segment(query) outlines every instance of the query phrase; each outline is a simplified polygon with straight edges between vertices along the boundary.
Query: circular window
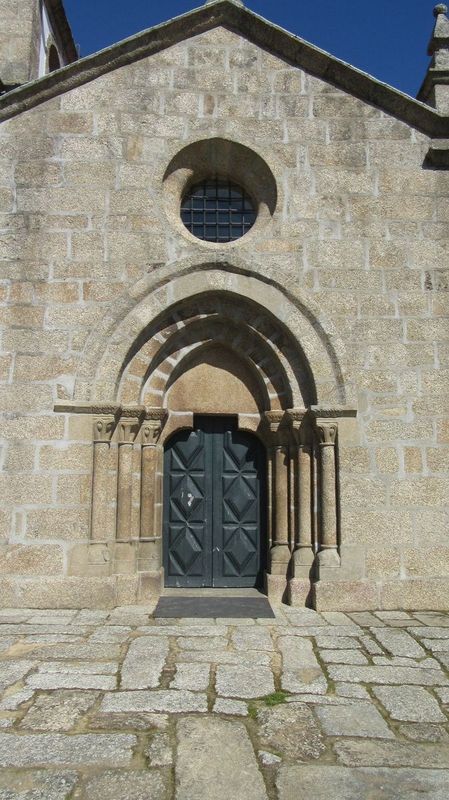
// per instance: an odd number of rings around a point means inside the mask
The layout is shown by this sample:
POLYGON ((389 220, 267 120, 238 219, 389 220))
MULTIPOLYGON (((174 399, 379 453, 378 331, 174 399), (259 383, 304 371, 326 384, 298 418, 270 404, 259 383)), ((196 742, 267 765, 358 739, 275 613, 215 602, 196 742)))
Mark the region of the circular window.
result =
POLYGON ((222 243, 237 240, 250 230, 254 223, 257 215, 253 202, 247 193, 239 186, 229 181, 216 178, 206 180, 192 186, 183 197, 181 207, 181 217, 185 226, 195 237, 209 242, 222 243))

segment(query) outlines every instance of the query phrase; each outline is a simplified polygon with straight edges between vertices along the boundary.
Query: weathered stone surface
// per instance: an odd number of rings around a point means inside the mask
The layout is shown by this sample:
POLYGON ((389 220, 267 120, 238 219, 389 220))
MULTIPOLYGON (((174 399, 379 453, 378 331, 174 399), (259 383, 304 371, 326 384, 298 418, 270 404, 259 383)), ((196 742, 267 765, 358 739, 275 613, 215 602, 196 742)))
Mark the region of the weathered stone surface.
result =
POLYGON ((246 703, 242 701, 223 698, 217 698, 214 704, 214 711, 219 714, 225 714, 241 716, 248 716, 248 707, 246 703))
POLYGON ((2 770, 0 777, 0 800, 68 800, 78 780, 77 772, 68 772, 60 773, 47 770, 28 770, 21 774, 8 770, 2 770))
POLYGON ((210 667, 206 664, 178 664, 174 678, 170 685, 173 689, 185 689, 195 691, 205 691, 208 689, 210 677, 210 667))
POLYGON ((184 719, 177 723, 178 755, 176 769, 176 800, 191 800, 196 797, 206 800, 221 800, 224 796, 231 800, 241 800, 242 796, 249 800, 267 800, 266 790, 249 737, 243 724, 238 722, 225 721, 212 717, 203 719, 184 719))
POLYGON ((251 667, 224 665, 221 665, 217 667, 216 678, 216 691, 219 696, 241 698, 252 698, 261 697, 269 694, 274 691, 274 681, 272 672, 269 668, 261 667, 251 667))
POLYGON ((394 656, 400 656, 416 658, 420 658, 426 656, 425 652, 421 646, 405 631, 400 630, 396 631, 389 629, 381 629, 377 628, 375 631, 375 636, 384 647, 394 656))
POLYGON ((166 787, 163 776, 158 772, 139 771, 135 770, 121 772, 109 770, 89 779, 86 784, 85 795, 86 800, 134 800, 166 800, 166 787))
POLYGON ((385 742, 362 740, 353 741, 347 740, 334 743, 334 749, 337 754, 339 762, 348 766, 370 766, 377 767, 381 766, 396 767, 407 766, 428 769, 430 764, 434 769, 449 770, 449 748, 439 744, 426 744, 395 742, 385 742))
POLYGON ((126 731, 140 731, 159 730, 166 731, 168 724, 168 715, 159 713, 141 712, 117 712, 105 713, 101 712, 89 713, 89 730, 94 731, 117 731, 121 732, 126 731))
POLYGON ((173 762, 173 749, 168 734, 162 733, 156 733, 152 739, 146 750, 146 754, 151 767, 162 767, 171 766, 173 762))
POLYGON ((316 706, 316 714, 325 733, 330 736, 347 736, 394 739, 394 735, 376 708, 368 703, 354 703, 347 706, 330 707, 316 706))
POLYGON ((449 680, 442 672, 434 669, 427 670, 402 667, 374 666, 335 666, 331 665, 329 668, 329 675, 333 680, 347 682, 355 682, 387 684, 411 684, 429 686, 444 686, 449 685, 449 680))
POLYGON ((64 644, 54 647, 48 648, 42 647, 31 651, 32 657, 41 660, 51 658, 51 660, 87 660, 98 661, 102 659, 109 661, 112 659, 118 659, 120 652, 119 646, 115 644, 103 643, 82 643, 78 644, 64 644))
POLYGON ((207 700, 206 695, 185 690, 160 690, 148 691, 142 690, 138 691, 119 692, 105 695, 101 705, 100 711, 104 713, 119 712, 140 712, 144 711, 153 712, 182 713, 207 711, 207 700))
POLYGON ((285 758, 306 762, 312 759, 318 759, 326 749, 323 737, 312 713, 306 705, 299 703, 280 705, 270 708, 263 708, 258 712, 259 734, 262 747, 273 748, 285 758))
POLYGON ((24 729, 48 731, 70 731, 76 723, 92 706, 98 697, 98 692, 82 692, 56 691, 49 695, 42 695, 38 696, 30 709, 26 714, 19 726, 24 729))
POLYGON ((268 767, 275 767, 282 763, 282 759, 274 754, 266 751, 259 751, 258 755, 261 762, 263 766, 268 767))
POLYGON ((437 702, 430 694, 427 690, 419 687, 401 686, 397 687, 385 686, 373 686, 373 692, 387 710, 392 719, 403 721, 418 722, 447 722, 447 719, 440 709, 437 702))
POLYGON ((328 649, 351 649, 360 648, 360 643, 355 637, 333 636, 331 631, 330 633, 326 633, 322 635, 316 636, 316 643, 319 648, 328 649))
POLYGON ((210 663, 249 666, 269 666, 271 659, 271 654, 258 651, 243 651, 235 652, 230 650, 213 648, 199 651, 195 650, 191 650, 181 651, 177 657, 177 663, 210 663))
POLYGON ((122 667, 120 685, 122 689, 139 689, 154 688, 158 686, 161 674, 169 648, 169 642, 165 639, 145 637, 141 637, 132 641, 122 667))
POLYGON ((16 710, 22 704, 28 702, 32 698, 34 694, 34 690, 30 689, 23 689, 5 697, 0 701, 0 711, 16 710))
POLYGON ((136 737, 125 734, 90 734, 67 736, 60 734, 36 734, 14 737, 14 747, 10 734, 0 734, 0 765, 4 767, 25 767, 57 765, 78 765, 82 766, 95 765, 122 767, 128 766, 131 762, 133 749, 136 744, 136 737))
POLYGON ((436 770, 402 769, 398 770, 382 769, 353 769, 332 766, 306 767, 285 766, 281 768, 277 784, 280 800, 295 800, 299 797, 312 797, 317 800, 358 800, 372 796, 384 800, 403 800, 404 797, 416 799, 426 797, 430 800, 443 800, 449 789, 449 773, 436 770))
POLYGON ((116 679, 114 676, 93 674, 95 675, 88 675, 75 673, 65 674, 51 672, 50 674, 38 673, 30 676, 26 681, 27 686, 33 689, 49 690, 66 689, 92 689, 111 690, 116 688, 116 679))
POLYGON ((281 636, 278 641, 278 646, 282 656, 283 666, 284 670, 293 670, 307 668, 320 668, 319 664, 314 654, 312 644, 309 640, 295 637, 285 636, 281 636))
POLYGON ((398 730, 402 736, 412 741, 421 742, 449 742, 449 735, 442 725, 427 723, 409 723, 400 725, 398 730))
POLYGON ((232 643, 237 650, 242 650, 246 651, 251 650, 261 650, 266 652, 273 650, 273 642, 268 630, 260 627, 253 627, 249 628, 245 627, 236 630, 232 637, 232 643))
POLYGON ((320 650, 319 653, 320 657, 325 663, 332 664, 368 664, 368 660, 364 654, 356 650, 320 650))
POLYGON ((327 692, 328 684, 326 679, 323 674, 321 669, 315 668, 308 669, 284 671, 281 677, 282 688, 287 691, 295 693, 324 694, 327 692))
POLYGON ((22 679, 32 669, 38 665, 35 662, 25 660, 21 661, 12 661, 0 663, 0 689, 4 689, 9 686, 22 679))

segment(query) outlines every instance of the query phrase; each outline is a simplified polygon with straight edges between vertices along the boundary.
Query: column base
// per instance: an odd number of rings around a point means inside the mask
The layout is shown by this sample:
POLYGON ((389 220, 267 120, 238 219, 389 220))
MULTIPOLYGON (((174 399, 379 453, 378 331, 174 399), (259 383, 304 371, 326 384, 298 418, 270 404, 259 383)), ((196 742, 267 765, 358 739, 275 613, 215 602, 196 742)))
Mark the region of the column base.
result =
POLYGON ((315 560, 315 555, 313 551, 312 547, 300 547, 294 551, 293 556, 293 560, 295 567, 300 567, 304 566, 309 567, 313 565, 315 560))
POLYGON ((339 554, 336 549, 332 548, 321 550, 317 555, 317 566, 318 580, 323 576, 323 571, 329 570, 333 571, 341 568, 341 560, 339 554))
POLYGON ((270 573, 268 574, 282 576, 286 577, 291 558, 291 552, 288 544, 277 544, 272 547, 270 553, 270 573))
POLYGON ((141 604, 148 604, 157 600, 160 596, 164 587, 164 571, 162 567, 158 570, 139 573, 138 602, 141 604))
POLYGON ((289 605, 296 607, 306 607, 313 608, 313 585, 310 579, 296 577, 289 580, 288 585, 287 597, 289 605))
POLYGON ((265 573, 265 590, 269 600, 272 604, 277 605, 284 603, 288 601, 288 589, 286 575, 281 575, 269 573, 265 573))

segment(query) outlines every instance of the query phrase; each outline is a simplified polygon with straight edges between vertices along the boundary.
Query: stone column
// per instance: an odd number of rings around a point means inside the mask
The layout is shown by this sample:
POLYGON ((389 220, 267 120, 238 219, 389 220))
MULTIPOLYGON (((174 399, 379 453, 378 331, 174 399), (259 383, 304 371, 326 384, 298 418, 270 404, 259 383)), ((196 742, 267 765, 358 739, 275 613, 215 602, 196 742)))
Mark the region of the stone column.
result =
POLYGON ((312 515, 313 484, 312 475, 313 453, 312 434, 310 430, 310 424, 305 409, 293 409, 286 412, 292 426, 291 460, 291 467, 294 474, 293 488, 294 492, 294 529, 293 543, 294 547, 288 586, 288 600, 293 605, 303 607, 310 604, 311 598, 311 588, 312 570, 314 562, 312 515))
POLYGON ((138 560, 138 568, 140 575, 140 595, 143 600, 161 591, 162 584, 162 522, 163 500, 163 448, 160 442, 161 433, 167 417, 167 411, 163 409, 147 409, 141 435, 141 496, 140 519, 140 536, 138 560))
POLYGON ((138 417, 134 416, 127 416, 123 414, 119 421, 118 462, 117 495, 117 529, 116 540, 119 542, 128 542, 132 537, 131 533, 132 497, 133 453, 133 447, 136 436, 140 426, 140 421, 138 417))
POLYGON ((116 421, 113 413, 101 416, 95 417, 93 424, 93 462, 92 485, 91 524, 91 541, 95 543, 110 541, 114 537, 114 532, 109 525, 110 517, 108 506, 109 488, 110 481, 109 468, 110 444, 116 421))
POLYGON ((334 420, 317 419, 316 426, 319 451, 319 477, 320 495, 319 499, 320 521, 320 547, 318 558, 320 567, 334 567, 340 565, 340 558, 338 552, 337 515, 336 459, 336 442, 338 426, 334 420))
POLYGON ((312 433, 307 420, 303 419, 295 431, 298 450, 297 455, 297 495, 298 517, 293 560, 296 574, 303 567, 310 568, 314 561, 312 505, 313 501, 313 446, 312 433))
POLYGON ((147 411, 145 420, 142 427, 141 476, 141 492, 140 537, 141 544, 145 542, 152 546, 141 547, 142 561, 141 567, 145 570, 152 570, 161 568, 162 507, 162 484, 163 448, 159 443, 160 437, 167 412, 161 408, 153 411, 147 411), (146 557, 142 555, 145 551, 146 557))
POLYGON ((287 576, 291 555, 289 538, 290 498, 289 494, 290 462, 288 425, 285 424, 283 411, 275 411, 264 414, 269 425, 270 445, 269 459, 272 469, 271 481, 272 487, 272 541, 270 553, 269 573, 267 577, 267 586, 269 596, 278 601, 284 598, 286 587, 287 576))

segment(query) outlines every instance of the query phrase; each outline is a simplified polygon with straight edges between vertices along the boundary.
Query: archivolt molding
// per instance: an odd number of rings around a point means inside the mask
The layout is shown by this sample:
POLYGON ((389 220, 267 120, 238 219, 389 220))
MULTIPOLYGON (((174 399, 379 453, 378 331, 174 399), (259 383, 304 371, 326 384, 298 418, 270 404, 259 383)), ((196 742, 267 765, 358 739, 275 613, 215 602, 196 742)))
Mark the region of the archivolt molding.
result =
MULTIPOLYGON (((147 370, 150 361, 172 333, 184 327, 181 311, 184 304, 191 304, 206 296, 215 299, 215 312, 218 316, 223 303, 233 306, 236 325, 239 317, 243 340, 248 335, 261 336, 260 326, 270 321, 271 333, 263 327, 263 336, 275 354, 277 337, 287 337, 290 352, 297 360, 313 379, 316 397, 308 400, 309 404, 355 406, 353 389, 344 347, 333 326, 325 320, 312 298, 305 291, 289 291, 272 279, 262 274, 254 274, 254 264, 237 257, 230 263, 218 252, 212 262, 200 263, 195 258, 161 267, 140 281, 123 295, 93 332, 87 343, 76 380, 74 399, 84 401, 98 399, 102 401, 118 399, 124 374, 132 374, 131 363, 140 352, 138 360, 146 360, 147 370), (161 324, 170 308, 178 308, 181 315, 161 330, 161 324), (151 341, 151 332, 159 343, 157 348, 151 341), (249 303, 255 313, 248 318, 249 303)), ((288 366, 283 358, 280 362, 288 375, 288 366)), ((201 318, 202 313, 199 306, 197 317, 201 318)))

